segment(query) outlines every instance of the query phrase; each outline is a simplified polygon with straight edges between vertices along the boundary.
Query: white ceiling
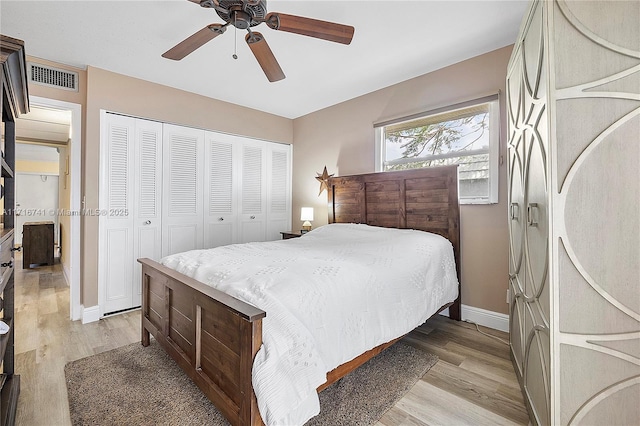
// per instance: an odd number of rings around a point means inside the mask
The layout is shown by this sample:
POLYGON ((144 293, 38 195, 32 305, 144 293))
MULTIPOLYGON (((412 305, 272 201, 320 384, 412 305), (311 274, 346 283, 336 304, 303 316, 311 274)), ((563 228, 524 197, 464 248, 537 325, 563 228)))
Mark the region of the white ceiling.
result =
POLYGON ((230 27, 227 32, 178 62, 161 58, 163 52, 210 23, 223 22, 212 9, 204 9, 186 0, 103 1, 0 0, 0 28, 2 33, 24 40, 29 55, 83 68, 88 65, 143 79, 290 118, 295 118, 309 113, 513 43, 528 2, 524 0, 508 1, 430 1, 357 0, 330 1, 268 0, 268 10, 352 25, 356 28, 353 42, 348 46, 270 29, 264 23, 253 28, 264 35, 287 77, 280 82, 269 83, 244 41, 245 33, 230 27), (232 59, 236 39, 238 59, 232 59))
POLYGON ((71 116, 71 111, 60 110, 41 107, 31 106, 29 113, 20 116, 16 121, 16 138, 22 141, 31 142, 52 143, 66 145, 70 138, 71 116))

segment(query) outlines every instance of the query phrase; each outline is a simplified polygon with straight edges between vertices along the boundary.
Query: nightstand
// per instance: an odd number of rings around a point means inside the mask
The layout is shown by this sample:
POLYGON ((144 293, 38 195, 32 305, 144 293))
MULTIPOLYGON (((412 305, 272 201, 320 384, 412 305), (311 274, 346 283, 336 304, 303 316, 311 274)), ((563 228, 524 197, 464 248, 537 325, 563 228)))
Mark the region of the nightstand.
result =
POLYGON ((303 234, 298 231, 287 231, 285 232, 280 232, 281 236, 282 234, 282 239, 285 240, 293 238, 297 238, 301 236, 303 234))

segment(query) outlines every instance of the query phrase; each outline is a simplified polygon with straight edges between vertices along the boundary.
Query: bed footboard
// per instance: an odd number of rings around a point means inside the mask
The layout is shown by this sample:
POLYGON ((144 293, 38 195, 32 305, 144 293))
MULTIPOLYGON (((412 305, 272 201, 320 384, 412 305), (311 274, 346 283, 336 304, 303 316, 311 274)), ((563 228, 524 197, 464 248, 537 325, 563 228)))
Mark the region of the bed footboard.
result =
POLYGON ((254 358, 262 343, 262 319, 266 316, 265 312, 149 259, 138 259, 142 266, 142 345, 149 346, 150 333, 216 406, 232 425, 262 425, 251 381, 251 373, 254 358))

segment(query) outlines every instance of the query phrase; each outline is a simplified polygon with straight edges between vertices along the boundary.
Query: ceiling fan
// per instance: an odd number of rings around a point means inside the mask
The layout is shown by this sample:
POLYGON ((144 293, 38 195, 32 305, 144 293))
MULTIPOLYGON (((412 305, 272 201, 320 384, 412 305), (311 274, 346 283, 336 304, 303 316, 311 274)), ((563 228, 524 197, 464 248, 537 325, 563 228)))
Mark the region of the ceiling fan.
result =
POLYGON ((226 31, 227 26, 231 25, 238 29, 249 31, 245 40, 262 68, 269 81, 274 82, 284 79, 285 75, 262 34, 250 28, 265 22, 271 29, 299 34, 344 44, 350 44, 355 30, 354 27, 320 20, 274 12, 267 13, 266 0, 188 0, 205 8, 213 8, 226 24, 210 24, 181 42, 163 54, 162 57, 174 60, 180 60, 200 47, 226 31))

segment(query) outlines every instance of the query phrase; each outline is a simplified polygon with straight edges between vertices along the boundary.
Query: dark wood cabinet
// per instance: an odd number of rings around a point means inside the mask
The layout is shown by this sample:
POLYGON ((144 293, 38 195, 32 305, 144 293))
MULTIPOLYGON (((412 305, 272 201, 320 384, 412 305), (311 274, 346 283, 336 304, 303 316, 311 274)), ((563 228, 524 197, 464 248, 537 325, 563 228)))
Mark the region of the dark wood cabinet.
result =
POLYGON ((47 222, 26 222, 23 226, 23 236, 22 240, 23 254, 23 268, 27 269, 34 265, 54 265, 54 223, 50 221, 47 222))
POLYGON ((0 199, 1 210, 0 239, 0 308, 2 314, 1 320, 8 326, 8 331, 0 336, 0 358, 2 362, 2 373, 0 377, 0 426, 14 424, 20 385, 20 377, 14 373, 14 235, 15 183, 14 179, 15 161, 15 121, 18 116, 28 112, 29 104, 26 74, 26 58, 23 42, 0 34, 0 88, 1 92, 0 115, 2 119, 1 132, 1 175, 2 195, 0 199))

